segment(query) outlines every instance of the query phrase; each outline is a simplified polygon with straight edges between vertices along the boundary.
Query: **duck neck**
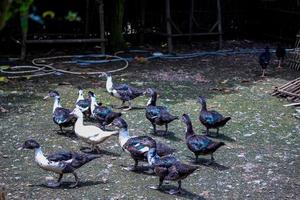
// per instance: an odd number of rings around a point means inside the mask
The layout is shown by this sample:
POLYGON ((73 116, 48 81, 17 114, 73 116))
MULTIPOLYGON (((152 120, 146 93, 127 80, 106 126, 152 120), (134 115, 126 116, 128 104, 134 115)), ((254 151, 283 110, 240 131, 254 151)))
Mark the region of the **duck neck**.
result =
POLYGON ((59 107, 61 107, 60 101, 60 97, 56 97, 54 101, 53 110, 53 114, 55 110, 55 109, 59 107))
POLYGON ((157 94, 155 93, 154 92, 148 101, 147 106, 156 106, 157 94))
POLYGON ((130 140, 129 131, 128 133, 128 128, 121 128, 119 131, 119 142, 121 147, 123 147, 125 143, 126 143, 129 138, 130 140))
POLYGON ((206 101, 203 100, 201 104, 202 105, 202 109, 203 111, 207 111, 207 106, 206 101))
POLYGON ((37 148, 35 150, 35 160, 38 164, 43 163, 44 160, 48 160, 47 159, 44 155, 42 151, 41 147, 37 148))
POLYGON ((195 134, 193 128, 191 121, 185 123, 186 125, 186 138, 190 136, 195 134))
POLYGON ((94 117, 94 113, 93 112, 97 105, 96 98, 95 97, 91 97, 91 112, 94 117))
POLYGON ((81 117, 77 117, 77 119, 75 123, 75 132, 77 132, 76 129, 83 126, 83 116, 79 116, 81 117))
POLYGON ((106 83, 106 87, 107 91, 111 93, 112 91, 113 85, 112 78, 113 77, 109 76, 108 75, 106 83))
POLYGON ((79 93, 76 103, 77 102, 81 100, 84 100, 83 93, 81 90, 77 93, 79 93))

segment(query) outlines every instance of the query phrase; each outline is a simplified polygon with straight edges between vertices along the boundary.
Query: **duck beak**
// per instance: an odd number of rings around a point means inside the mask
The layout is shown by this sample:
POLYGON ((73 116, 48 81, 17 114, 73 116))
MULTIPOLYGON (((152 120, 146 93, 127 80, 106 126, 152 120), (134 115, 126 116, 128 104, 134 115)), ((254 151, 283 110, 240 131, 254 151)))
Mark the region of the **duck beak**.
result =
POLYGON ((21 150, 25 149, 24 145, 22 145, 18 147, 17 150, 21 150))
POLYGON ((107 74, 105 73, 101 73, 97 76, 100 78, 103 77, 107 77, 107 74))
POLYGON ((49 98, 51 96, 48 95, 43 98, 45 100, 49 98))

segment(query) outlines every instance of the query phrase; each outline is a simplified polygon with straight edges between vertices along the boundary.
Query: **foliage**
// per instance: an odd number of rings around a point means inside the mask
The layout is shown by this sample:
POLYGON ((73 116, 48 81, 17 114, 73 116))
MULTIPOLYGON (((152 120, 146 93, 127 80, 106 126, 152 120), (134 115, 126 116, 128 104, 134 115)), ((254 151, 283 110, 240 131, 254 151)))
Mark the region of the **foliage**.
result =
POLYGON ((4 27, 7 22, 8 21, 19 13, 21 18, 21 26, 24 31, 24 29, 26 30, 28 29, 28 25, 27 18, 28 12, 34 0, 4 0, 1 5, 0 18, 0 30, 4 27))

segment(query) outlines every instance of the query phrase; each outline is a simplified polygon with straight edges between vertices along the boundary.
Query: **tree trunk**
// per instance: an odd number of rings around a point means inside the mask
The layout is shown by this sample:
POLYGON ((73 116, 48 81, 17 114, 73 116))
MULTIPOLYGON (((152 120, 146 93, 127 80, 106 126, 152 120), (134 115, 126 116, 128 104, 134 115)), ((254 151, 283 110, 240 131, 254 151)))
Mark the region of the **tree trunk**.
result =
POLYGON ((111 23, 111 39, 110 43, 113 51, 121 50, 125 48, 126 48, 125 39, 124 41, 123 34, 123 18, 124 12, 125 0, 113 0, 113 11, 111 23))
POLYGON ((10 6, 12 2, 12 0, 3 0, 0 4, 0 32, 3 29, 6 23, 7 18, 7 14, 9 10, 10 6))

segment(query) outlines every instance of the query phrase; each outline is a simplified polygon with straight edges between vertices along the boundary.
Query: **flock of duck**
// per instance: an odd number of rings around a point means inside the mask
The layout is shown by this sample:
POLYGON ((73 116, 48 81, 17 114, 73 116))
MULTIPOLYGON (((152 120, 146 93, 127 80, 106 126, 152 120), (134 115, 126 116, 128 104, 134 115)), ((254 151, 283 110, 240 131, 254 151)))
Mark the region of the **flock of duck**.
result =
MULTIPOLYGON (((45 156, 42 151, 41 147, 37 141, 30 139, 24 142, 20 149, 35 149, 35 161, 42 169, 56 173, 60 176, 57 181, 48 182, 48 187, 59 187, 64 174, 71 173, 75 176, 75 183, 69 187, 77 187, 79 180, 75 171, 85 164, 99 157, 100 148, 97 146, 114 135, 118 135, 120 147, 131 156, 134 161, 134 166, 129 170, 136 170, 138 166, 138 161, 147 161, 150 169, 154 171, 159 178, 159 185, 151 188, 156 189, 160 189, 164 180, 178 181, 178 189, 167 191, 172 194, 181 192, 181 181, 194 172, 199 166, 185 164, 176 158, 173 154, 176 150, 163 143, 155 141, 151 136, 130 136, 127 122, 122 117, 121 112, 115 112, 109 107, 97 102, 96 96, 92 91, 88 92, 88 98, 84 99, 83 90, 79 87, 79 94, 74 111, 61 107, 59 92, 55 91, 50 91, 44 100, 50 97, 54 99, 53 112, 53 122, 59 126, 62 133, 64 127, 72 127, 75 134, 83 141, 91 146, 90 151, 81 153, 67 151, 59 152, 45 156), (99 122, 100 126, 92 125, 85 125, 83 120, 91 118, 99 122), (113 125, 116 130, 108 130, 106 126, 113 125)), ((199 135, 194 132, 190 118, 188 114, 183 114, 181 119, 186 126, 185 140, 189 150, 194 153, 196 162, 199 155, 211 155, 211 159, 210 163, 214 162, 213 153, 225 143, 210 139, 209 134, 209 129, 217 129, 217 131, 229 121, 231 117, 224 117, 216 111, 207 109, 205 98, 199 96, 199 102, 202 106, 199 117, 200 122, 205 126, 207 131, 205 135, 199 135)), ((156 125, 165 126, 165 131, 168 132, 168 124, 180 118, 169 113, 166 107, 156 105, 157 97, 157 92, 152 88, 142 91, 126 84, 113 84, 111 74, 105 74, 107 79, 106 86, 108 93, 122 101, 121 108, 125 108, 123 104, 128 103, 128 110, 132 109, 131 100, 146 94, 149 98, 146 109, 146 117, 152 124, 154 133, 156 133, 156 125)))

